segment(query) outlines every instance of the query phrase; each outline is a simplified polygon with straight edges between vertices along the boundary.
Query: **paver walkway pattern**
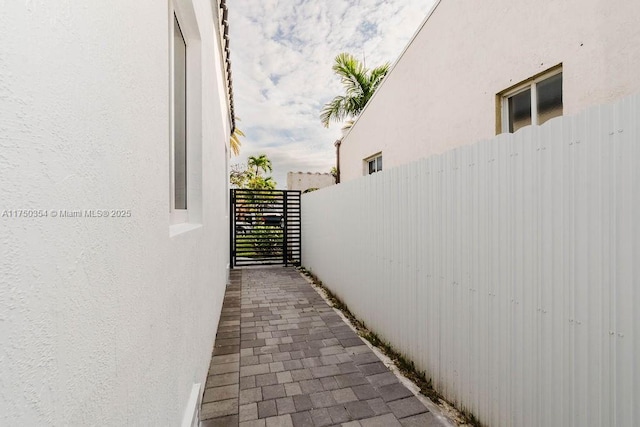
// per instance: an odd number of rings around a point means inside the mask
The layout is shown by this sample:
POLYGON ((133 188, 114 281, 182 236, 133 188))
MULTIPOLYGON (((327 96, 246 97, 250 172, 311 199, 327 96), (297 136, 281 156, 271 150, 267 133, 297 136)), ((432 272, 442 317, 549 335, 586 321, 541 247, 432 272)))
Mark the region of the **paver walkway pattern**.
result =
POLYGON ((388 369, 359 337, 294 268, 260 268, 231 271, 231 281, 226 293, 201 411, 202 426, 257 426, 261 427, 290 426, 318 427, 339 425, 351 427, 435 426, 440 424, 421 402, 388 369))

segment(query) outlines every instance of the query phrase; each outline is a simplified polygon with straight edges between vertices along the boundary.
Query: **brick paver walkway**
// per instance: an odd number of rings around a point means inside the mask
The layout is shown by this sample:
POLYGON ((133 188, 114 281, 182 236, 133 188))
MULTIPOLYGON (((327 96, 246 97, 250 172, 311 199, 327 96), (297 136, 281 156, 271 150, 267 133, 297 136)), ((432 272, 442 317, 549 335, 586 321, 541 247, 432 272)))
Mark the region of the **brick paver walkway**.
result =
POLYGON ((291 268, 261 268, 255 269, 233 270, 226 294, 201 411, 202 427, 233 426, 250 427, 303 426, 313 427, 341 425, 351 427, 435 426, 440 424, 421 402, 404 386, 296 270, 291 268))

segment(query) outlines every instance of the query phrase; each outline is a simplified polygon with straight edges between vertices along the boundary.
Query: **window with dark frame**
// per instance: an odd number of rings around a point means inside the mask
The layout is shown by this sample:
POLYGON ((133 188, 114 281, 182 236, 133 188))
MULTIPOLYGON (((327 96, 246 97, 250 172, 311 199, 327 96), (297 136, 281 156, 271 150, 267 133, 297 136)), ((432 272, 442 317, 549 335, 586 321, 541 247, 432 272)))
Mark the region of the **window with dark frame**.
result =
POLYGON ((376 172, 378 172, 382 170, 382 155, 380 154, 368 160, 367 161, 368 170, 368 174, 372 174, 376 172))

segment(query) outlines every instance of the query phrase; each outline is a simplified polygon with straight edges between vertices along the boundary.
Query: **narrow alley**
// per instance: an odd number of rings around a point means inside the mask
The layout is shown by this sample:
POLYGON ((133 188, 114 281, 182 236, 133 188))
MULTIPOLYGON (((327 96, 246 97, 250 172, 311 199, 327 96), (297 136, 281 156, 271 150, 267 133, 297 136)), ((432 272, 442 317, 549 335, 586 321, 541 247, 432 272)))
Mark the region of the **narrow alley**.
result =
POLYGON ((201 412, 202 426, 305 426, 314 427, 338 425, 353 427, 433 426, 443 425, 398 379, 302 276, 294 268, 258 268, 231 271, 231 284, 227 289, 201 412))

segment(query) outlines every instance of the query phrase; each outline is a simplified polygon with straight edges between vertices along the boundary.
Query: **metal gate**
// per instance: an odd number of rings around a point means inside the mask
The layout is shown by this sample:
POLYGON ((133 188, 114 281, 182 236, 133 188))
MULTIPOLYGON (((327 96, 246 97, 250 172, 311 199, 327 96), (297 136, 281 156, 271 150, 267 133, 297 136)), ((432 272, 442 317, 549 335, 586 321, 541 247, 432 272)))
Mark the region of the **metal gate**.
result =
POLYGON ((230 248, 231 268, 238 266, 259 265, 300 265, 301 253, 301 236, 300 191, 264 190, 231 189, 230 218, 230 248))

